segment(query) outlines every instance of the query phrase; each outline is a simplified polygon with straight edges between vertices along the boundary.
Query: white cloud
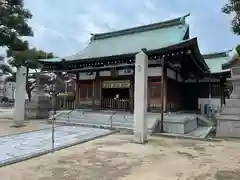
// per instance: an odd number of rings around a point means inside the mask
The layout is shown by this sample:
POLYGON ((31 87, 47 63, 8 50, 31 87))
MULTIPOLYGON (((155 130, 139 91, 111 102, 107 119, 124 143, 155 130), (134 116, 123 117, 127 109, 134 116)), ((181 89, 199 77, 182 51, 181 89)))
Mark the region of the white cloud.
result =
POLYGON ((225 2, 225 0, 221 0, 217 3, 207 0, 198 1, 186 0, 179 1, 159 0, 143 0, 145 1, 129 0, 116 1, 108 0, 95 0, 87 1, 71 0, 71 3, 68 3, 64 0, 43 0, 39 1, 25 0, 27 6, 33 14, 33 18, 30 22, 35 33, 35 37, 30 39, 31 43, 40 48, 47 51, 52 51, 60 56, 65 56, 77 53, 89 41, 90 33, 98 33, 121 29, 135 26, 169 19, 181 16, 191 12, 189 19, 191 33, 190 34, 198 37, 200 47, 203 52, 220 51, 230 48, 240 41, 239 37, 234 36, 230 30, 230 18, 221 13, 221 8, 225 2))

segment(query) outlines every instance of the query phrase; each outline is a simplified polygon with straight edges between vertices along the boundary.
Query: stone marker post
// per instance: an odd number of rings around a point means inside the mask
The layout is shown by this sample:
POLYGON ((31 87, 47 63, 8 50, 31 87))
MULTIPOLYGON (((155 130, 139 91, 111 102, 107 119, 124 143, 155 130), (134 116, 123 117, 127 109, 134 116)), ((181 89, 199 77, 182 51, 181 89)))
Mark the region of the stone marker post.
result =
POLYGON ((13 118, 14 122, 14 126, 19 127, 23 126, 24 124, 25 105, 25 99, 26 81, 26 67, 20 67, 17 69, 16 76, 16 89, 15 96, 14 111, 13 118))
POLYGON ((139 143, 145 143, 147 140, 147 124, 146 120, 147 108, 147 78, 148 60, 148 56, 142 51, 136 55, 135 60, 135 74, 134 95, 134 142, 139 143))

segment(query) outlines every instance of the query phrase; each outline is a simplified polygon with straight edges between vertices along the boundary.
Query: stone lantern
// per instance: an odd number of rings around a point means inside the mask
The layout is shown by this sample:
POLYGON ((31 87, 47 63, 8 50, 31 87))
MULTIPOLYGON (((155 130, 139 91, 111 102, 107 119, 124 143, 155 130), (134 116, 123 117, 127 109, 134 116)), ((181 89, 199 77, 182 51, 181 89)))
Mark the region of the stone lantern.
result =
POLYGON ((44 86, 45 87, 43 82, 45 81, 45 75, 42 75, 38 74, 37 77, 37 82, 34 88, 35 92, 32 97, 31 100, 26 107, 26 111, 25 116, 27 119, 48 119, 49 117, 49 110, 51 109, 52 105, 50 99, 46 94, 44 90, 44 86))
POLYGON ((230 69, 231 71, 231 78, 226 79, 233 84, 232 85, 233 89, 229 99, 226 99, 226 105, 225 107, 217 118, 217 129, 216 136, 219 137, 240 137, 240 56, 236 54, 237 55, 234 55, 230 61, 222 65, 223 70, 224 69, 230 69))

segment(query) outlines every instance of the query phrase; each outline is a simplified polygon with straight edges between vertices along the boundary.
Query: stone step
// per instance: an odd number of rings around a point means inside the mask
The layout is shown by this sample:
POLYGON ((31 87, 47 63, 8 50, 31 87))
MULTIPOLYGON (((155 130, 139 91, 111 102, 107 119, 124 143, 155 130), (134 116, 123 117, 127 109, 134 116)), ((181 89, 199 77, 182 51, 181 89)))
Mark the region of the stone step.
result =
POLYGON ((223 120, 230 121, 240 121, 240 115, 222 115, 221 113, 221 115, 217 117, 217 120, 221 121, 221 120, 225 121, 223 120))
POLYGON ((215 123, 212 121, 208 119, 204 116, 200 115, 197 116, 198 120, 198 124, 202 125, 206 126, 205 125, 209 126, 213 126, 215 123))
MULTIPOLYGON (((68 121, 63 119, 59 119, 58 121, 57 119, 57 122, 62 123, 77 124, 81 124, 79 125, 83 124, 87 125, 102 126, 110 127, 111 125, 111 123, 109 122, 103 122, 93 121, 89 121, 81 119, 82 120, 76 119, 71 119, 68 121)), ((133 127, 133 123, 127 123, 117 122, 113 122, 112 125, 112 127, 117 128, 115 127, 127 128, 132 129, 133 127)))
POLYGON ((240 108, 239 108, 233 107, 235 108, 224 108, 221 113, 221 115, 232 115, 237 114, 235 115, 240 115, 240 108))
MULTIPOLYGON (((72 124, 87 125, 91 126, 108 127, 112 126, 114 128, 133 129, 134 124, 134 120, 133 115, 129 114, 121 113, 117 114, 106 112, 107 113, 99 112, 86 112, 84 113, 80 111, 74 111, 69 114, 68 113, 64 113, 61 115, 57 116, 56 121, 60 123, 72 124)), ((148 116, 147 121, 147 126, 148 130, 152 131, 153 127, 155 124, 156 120, 156 116, 152 116, 148 116)))
POLYGON ((240 99, 226 99, 226 108, 240 108, 240 99))

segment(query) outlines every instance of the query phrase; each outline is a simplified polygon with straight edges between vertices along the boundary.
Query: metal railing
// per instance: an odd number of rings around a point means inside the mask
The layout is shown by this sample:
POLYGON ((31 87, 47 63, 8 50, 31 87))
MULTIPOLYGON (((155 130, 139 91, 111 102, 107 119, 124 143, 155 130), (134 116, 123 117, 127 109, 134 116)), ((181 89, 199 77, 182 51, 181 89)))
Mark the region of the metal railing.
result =
POLYGON ((110 129, 113 129, 113 121, 112 123, 113 119, 112 121, 113 116, 117 113, 117 111, 113 111, 115 112, 110 116, 110 129))
POLYGON ((68 112, 68 124, 70 124, 70 116, 72 113, 73 112, 77 109, 74 109, 68 112))
MULTIPOLYGON (((117 112, 118 111, 113 111, 111 115, 109 116, 110 124, 109 125, 110 129, 113 129, 113 117, 117 112)), ((71 123, 70 120, 71 114, 77 110, 79 109, 74 109, 70 111, 67 113, 67 123, 70 124, 71 123)), ((82 109, 81 112, 82 116, 83 115, 87 112, 95 112, 94 110, 90 110, 92 111, 82 109)), ((96 112, 100 112, 101 111, 96 111, 96 112)))

